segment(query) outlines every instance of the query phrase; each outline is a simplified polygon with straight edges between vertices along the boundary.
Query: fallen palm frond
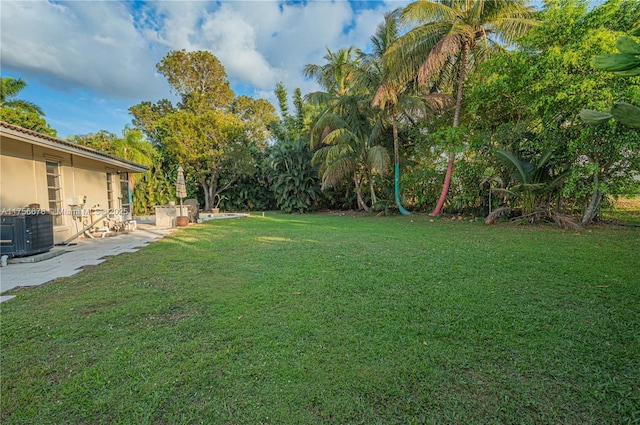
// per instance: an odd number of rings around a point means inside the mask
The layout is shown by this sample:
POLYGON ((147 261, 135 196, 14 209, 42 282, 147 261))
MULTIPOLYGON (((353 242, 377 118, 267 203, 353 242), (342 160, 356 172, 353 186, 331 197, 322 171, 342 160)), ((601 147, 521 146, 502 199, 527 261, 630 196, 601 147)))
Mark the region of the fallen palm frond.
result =
MULTIPOLYGON (((550 222, 563 229, 576 230, 582 230, 582 227, 575 218, 568 215, 539 208, 529 213, 523 214, 513 217, 510 221, 514 223, 522 223, 526 222, 532 224, 543 222, 550 222)), ((509 216, 514 210, 509 207, 500 207, 494 211, 485 218, 485 223, 489 225, 495 224, 496 220, 500 218, 509 216)))
POLYGON ((582 225, 572 217, 568 215, 560 213, 555 212, 551 212, 549 215, 550 217, 557 226, 563 229, 576 230, 582 230, 582 225))
POLYGON ((513 210, 509 207, 500 207, 491 212, 485 219, 485 223, 489 225, 494 224, 496 220, 502 217, 508 216, 512 211, 513 210))

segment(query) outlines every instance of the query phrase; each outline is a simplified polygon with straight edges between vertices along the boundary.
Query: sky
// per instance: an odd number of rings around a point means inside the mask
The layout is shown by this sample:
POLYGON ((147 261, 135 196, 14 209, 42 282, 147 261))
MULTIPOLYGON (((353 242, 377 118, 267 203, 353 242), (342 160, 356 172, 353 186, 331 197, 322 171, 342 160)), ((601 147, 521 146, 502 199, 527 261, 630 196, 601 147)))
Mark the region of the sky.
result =
POLYGON ((333 50, 354 45, 365 50, 385 12, 408 4, 405 0, 367 1, 330 0, 282 1, 271 0, 181 1, 76 1, 2 0, 0 4, 0 72, 3 77, 23 78, 29 86, 17 96, 41 107, 50 126, 56 129, 60 138, 106 130, 119 135, 132 118, 127 108, 144 101, 156 102, 164 98, 177 101, 164 77, 157 72, 156 65, 169 51, 183 49, 188 51, 207 50, 214 54, 225 68, 235 94, 267 99, 277 106, 273 92, 277 83, 282 80, 290 95, 297 86, 305 94, 319 89, 314 82, 304 78, 302 71, 307 64, 323 64, 327 48, 333 50))

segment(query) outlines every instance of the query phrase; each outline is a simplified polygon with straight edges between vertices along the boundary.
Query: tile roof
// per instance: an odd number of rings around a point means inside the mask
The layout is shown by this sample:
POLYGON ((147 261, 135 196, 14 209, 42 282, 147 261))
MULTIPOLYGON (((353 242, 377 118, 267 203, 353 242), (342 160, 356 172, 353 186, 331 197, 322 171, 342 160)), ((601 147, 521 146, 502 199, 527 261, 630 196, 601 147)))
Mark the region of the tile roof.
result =
POLYGON ((102 157, 108 160, 119 162, 135 169, 144 169, 145 172, 148 168, 148 167, 113 155, 72 142, 47 135, 2 121, 0 121, 0 129, 5 128, 14 132, 23 133, 31 139, 40 139, 38 140, 49 142, 48 145, 54 145, 51 147, 58 147, 63 151, 80 153, 84 152, 90 156, 95 157, 102 157))

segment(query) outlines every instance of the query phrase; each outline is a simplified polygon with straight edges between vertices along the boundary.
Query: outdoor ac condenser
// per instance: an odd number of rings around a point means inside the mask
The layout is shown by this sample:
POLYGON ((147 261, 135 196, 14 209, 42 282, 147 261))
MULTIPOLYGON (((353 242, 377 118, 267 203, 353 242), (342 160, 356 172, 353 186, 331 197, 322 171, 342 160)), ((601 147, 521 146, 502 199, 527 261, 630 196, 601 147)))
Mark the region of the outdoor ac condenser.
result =
POLYGON ((6 255, 10 257, 26 256, 49 251, 54 246, 53 227, 53 217, 48 213, 40 211, 36 214, 9 214, 0 216, 0 249, 1 255, 6 255))

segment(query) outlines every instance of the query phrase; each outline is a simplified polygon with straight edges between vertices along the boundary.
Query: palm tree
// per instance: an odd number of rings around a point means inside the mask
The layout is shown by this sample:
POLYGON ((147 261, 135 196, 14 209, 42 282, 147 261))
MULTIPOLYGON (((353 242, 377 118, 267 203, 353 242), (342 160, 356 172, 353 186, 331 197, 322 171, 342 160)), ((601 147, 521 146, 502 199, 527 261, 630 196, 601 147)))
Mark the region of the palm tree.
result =
POLYGON ((373 178, 376 173, 383 176, 389 165, 390 159, 386 149, 382 146, 375 144, 379 137, 381 128, 380 122, 371 117, 373 111, 369 106, 368 100, 364 95, 353 94, 343 97, 335 109, 347 112, 343 115, 329 111, 322 114, 313 128, 311 138, 313 148, 317 148, 312 160, 313 164, 319 164, 322 175, 322 189, 338 185, 347 179, 353 179, 359 207, 368 212, 371 210, 363 198, 362 186, 368 182, 370 191, 372 204, 376 202, 376 197, 373 178))
MULTIPOLYGON (((417 25, 398 39, 386 55, 389 69, 393 72, 395 81, 408 81, 416 77, 420 86, 431 87, 449 81, 456 86, 456 99, 453 123, 453 127, 459 127, 466 79, 471 69, 487 59, 491 52, 501 48, 500 42, 510 44, 538 22, 531 18, 533 12, 532 8, 526 6, 525 0, 418 0, 406 6, 401 15, 401 22, 417 25)), ((440 215, 446 198, 451 180, 455 154, 450 152, 445 180, 441 194, 432 215, 440 215)))
POLYGON ((25 100, 17 99, 11 99, 16 96, 24 89, 27 87, 27 83, 21 79, 15 79, 11 77, 1 78, 0 89, 0 108, 8 107, 34 113, 43 116, 45 115, 41 108, 33 103, 25 100))
POLYGON ((400 10, 396 10, 386 14, 383 22, 378 26, 376 34, 370 39, 374 47, 372 53, 362 56, 359 71, 360 86, 372 88, 375 92, 371 104, 385 112, 387 117, 391 122, 394 146, 394 183, 395 201, 402 215, 411 214, 403 207, 400 196, 400 156, 399 151, 400 143, 398 131, 399 121, 409 122, 415 124, 416 119, 423 118, 426 114, 427 109, 440 109, 450 104, 450 96, 436 93, 419 95, 416 91, 412 80, 408 82, 395 80, 392 72, 385 66, 384 55, 398 39, 399 33, 398 19, 400 10))
POLYGON ((341 49, 334 53, 329 50, 324 57, 326 65, 306 65, 305 76, 314 78, 325 91, 312 92, 305 97, 307 101, 321 108, 321 112, 313 126, 310 137, 312 149, 316 149, 312 162, 320 165, 323 189, 341 184, 347 178, 352 179, 358 199, 358 206, 366 211, 371 211, 364 199, 362 192, 363 184, 369 183, 372 202, 377 201, 373 181, 374 173, 384 174, 388 165, 388 155, 383 147, 376 144, 379 138, 381 126, 370 105, 370 99, 361 93, 357 83, 359 60, 362 54, 358 49, 352 47, 341 49))
POLYGON ((315 103, 329 103, 337 98, 346 94, 352 86, 355 78, 355 70, 357 66, 357 61, 356 57, 361 53, 360 50, 352 46, 353 47, 339 49, 337 52, 333 52, 329 49, 324 57, 326 64, 322 66, 314 64, 309 64, 305 66, 304 73, 305 77, 312 78, 326 91, 312 93, 306 96, 315 103))

